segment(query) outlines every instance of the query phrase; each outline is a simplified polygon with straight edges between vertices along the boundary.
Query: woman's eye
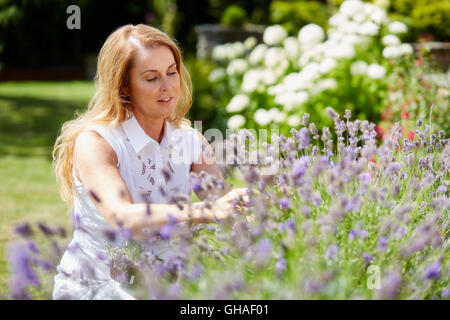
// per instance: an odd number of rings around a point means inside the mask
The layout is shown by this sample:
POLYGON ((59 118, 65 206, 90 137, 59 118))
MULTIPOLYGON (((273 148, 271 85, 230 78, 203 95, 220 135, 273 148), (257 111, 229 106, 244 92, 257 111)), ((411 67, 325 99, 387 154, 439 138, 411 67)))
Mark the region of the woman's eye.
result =
POLYGON ((151 82, 149 81, 153 81, 157 79, 157 77, 153 77, 155 78, 147 79, 147 81, 151 82))
POLYGON ((169 75, 174 75, 178 73, 176 71, 174 72, 169 73, 169 75))

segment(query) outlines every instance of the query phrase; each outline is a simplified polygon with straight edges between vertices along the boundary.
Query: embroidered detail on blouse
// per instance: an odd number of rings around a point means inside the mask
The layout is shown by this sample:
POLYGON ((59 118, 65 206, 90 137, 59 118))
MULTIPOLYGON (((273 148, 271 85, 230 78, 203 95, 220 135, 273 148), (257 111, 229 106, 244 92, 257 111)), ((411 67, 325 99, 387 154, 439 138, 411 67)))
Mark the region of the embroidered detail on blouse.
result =
POLYGON ((141 175, 144 175, 146 170, 146 166, 145 163, 142 163, 142 171, 141 175))

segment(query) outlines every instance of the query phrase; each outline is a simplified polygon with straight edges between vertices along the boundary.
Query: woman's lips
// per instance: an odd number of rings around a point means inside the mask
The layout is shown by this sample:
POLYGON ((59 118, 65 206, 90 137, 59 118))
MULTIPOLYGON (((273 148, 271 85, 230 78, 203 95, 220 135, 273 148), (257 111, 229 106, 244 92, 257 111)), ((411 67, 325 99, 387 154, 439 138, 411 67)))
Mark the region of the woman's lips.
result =
POLYGON ((162 100, 158 100, 159 103, 163 104, 167 104, 171 103, 171 102, 173 98, 174 97, 170 97, 170 99, 166 101, 162 100))

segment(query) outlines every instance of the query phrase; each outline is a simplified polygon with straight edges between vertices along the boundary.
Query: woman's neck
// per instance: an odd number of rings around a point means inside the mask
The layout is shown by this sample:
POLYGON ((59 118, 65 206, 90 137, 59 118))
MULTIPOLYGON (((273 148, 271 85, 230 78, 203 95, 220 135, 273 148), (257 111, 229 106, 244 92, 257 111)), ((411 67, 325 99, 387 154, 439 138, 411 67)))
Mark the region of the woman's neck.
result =
POLYGON ((154 140, 159 143, 161 143, 164 132, 164 125, 165 119, 163 118, 153 119, 155 118, 150 118, 147 116, 138 112, 133 112, 134 115, 137 121, 146 134, 154 140))

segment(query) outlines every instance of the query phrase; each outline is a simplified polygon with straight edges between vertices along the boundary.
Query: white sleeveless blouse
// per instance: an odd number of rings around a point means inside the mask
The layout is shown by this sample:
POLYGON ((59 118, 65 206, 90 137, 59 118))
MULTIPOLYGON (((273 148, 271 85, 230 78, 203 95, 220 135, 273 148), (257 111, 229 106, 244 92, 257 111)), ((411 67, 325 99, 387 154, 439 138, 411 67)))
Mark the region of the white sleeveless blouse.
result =
MULTIPOLYGON (((147 135, 137 121, 132 113, 130 118, 115 128, 109 128, 96 125, 91 127, 109 143, 117 155, 119 172, 125 182, 134 202, 169 203, 171 198, 178 193, 190 197, 191 190, 189 180, 191 164, 200 158, 202 149, 201 142, 193 128, 183 125, 179 128, 169 121, 165 120, 163 137, 160 144, 147 135)), ((118 237, 113 241, 110 236, 113 229, 96 208, 89 196, 89 190, 85 190, 83 185, 73 173, 74 183, 74 208, 72 213, 75 226, 73 238, 67 248, 57 269, 53 294, 53 299, 135 299, 119 283, 111 278, 109 265, 110 261, 106 251, 107 246, 119 248, 126 245, 126 238, 118 237)), ((162 241, 151 244, 149 249, 158 251, 165 245, 162 241)), ((149 245, 145 242, 144 246, 148 249, 149 245)))

